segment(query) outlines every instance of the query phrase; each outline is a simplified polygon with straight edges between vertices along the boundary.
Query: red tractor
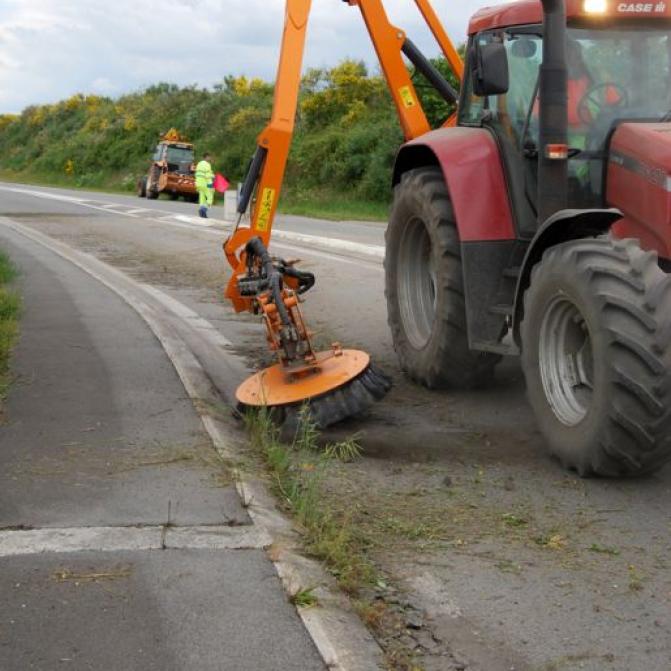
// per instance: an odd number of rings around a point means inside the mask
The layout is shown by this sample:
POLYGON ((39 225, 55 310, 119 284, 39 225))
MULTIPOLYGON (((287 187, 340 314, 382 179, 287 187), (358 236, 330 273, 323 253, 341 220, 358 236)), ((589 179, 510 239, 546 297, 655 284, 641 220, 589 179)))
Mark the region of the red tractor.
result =
MULTIPOLYGON (((671 7, 664 2, 632 3, 615 0, 524 0, 481 10, 471 20, 464 68, 427 0, 415 0, 462 85, 457 93, 399 28, 390 25, 380 0, 343 0, 360 9, 380 60, 408 142, 399 151, 394 170, 394 200, 386 236, 386 292, 389 322, 402 369, 415 381, 432 388, 486 385, 502 355, 521 355, 530 401, 548 447, 564 465, 584 475, 627 476, 654 471, 671 458, 671 210, 671 7), (447 101, 457 103, 457 115, 439 129, 430 129, 401 52, 447 101)), ((301 329, 292 325, 293 292, 268 294, 270 272, 255 258, 267 260, 249 241, 255 236, 267 246, 291 137, 310 0, 289 0, 273 118, 262 134, 239 200, 241 215, 257 193, 249 228, 241 228, 225 243, 227 258, 236 271, 226 292, 238 310, 262 305, 276 333, 275 348, 283 353, 284 385, 295 393, 283 396, 328 406, 331 382, 309 347, 301 365, 312 374, 304 390, 298 389, 290 371, 299 364, 301 329)), ((270 398, 273 388, 255 390, 256 398, 270 398)), ((345 417, 342 402, 333 417, 345 417)), ((345 370, 340 385, 353 378, 345 370)))
POLYGON ((437 130, 411 141, 399 151, 394 174, 395 198, 387 235, 386 280, 389 321, 402 367, 415 380, 430 387, 484 384, 503 354, 521 354, 529 399, 548 446, 564 465, 584 475, 635 475, 655 470, 671 457, 671 254, 671 122, 671 100, 668 83, 671 75, 671 14, 665 3, 633 4, 601 0, 524 0, 479 11, 470 22, 465 74, 459 101, 457 127, 437 130))

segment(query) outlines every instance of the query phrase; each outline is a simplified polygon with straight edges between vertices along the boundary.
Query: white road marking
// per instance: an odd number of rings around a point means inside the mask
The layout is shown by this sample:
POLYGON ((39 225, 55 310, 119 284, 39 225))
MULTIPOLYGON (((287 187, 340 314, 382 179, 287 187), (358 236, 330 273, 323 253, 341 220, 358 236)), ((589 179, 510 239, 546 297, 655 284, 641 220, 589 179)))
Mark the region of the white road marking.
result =
POLYGON ((164 547, 171 549, 262 549, 267 548, 273 543, 269 534, 256 525, 231 527, 213 526, 168 527, 164 539, 164 547))
POLYGON ((331 253, 318 251, 313 248, 305 248, 298 245, 288 245, 271 241, 270 248, 271 253, 276 248, 285 249, 295 254, 298 252, 304 251, 307 257, 314 257, 324 259, 333 262, 344 263, 348 265, 353 265, 359 267, 363 264, 367 267, 380 272, 384 272, 383 266, 377 261, 358 259, 352 259, 345 256, 331 253))
POLYGON ((187 223, 193 226, 208 228, 218 224, 227 227, 232 225, 231 223, 220 220, 183 215, 177 214, 179 215, 173 215, 175 219, 181 222, 187 223))
POLYGON ((0 557, 49 553, 66 553, 86 551, 97 551, 108 552, 165 549, 260 549, 268 547, 272 542, 269 534, 256 526, 239 526, 233 527, 224 525, 176 527, 163 525, 130 527, 86 527, 46 528, 30 530, 0 530, 0 557))
POLYGON ((353 253, 375 258, 380 260, 384 259, 385 247, 378 245, 372 245, 355 242, 339 238, 330 238, 274 229, 273 232, 273 237, 289 241, 294 242, 304 247, 313 248, 314 246, 325 247, 334 251, 353 253))
POLYGON ((143 208, 136 208, 134 209, 130 209, 125 211, 125 214, 149 214, 153 215, 155 211, 143 208))

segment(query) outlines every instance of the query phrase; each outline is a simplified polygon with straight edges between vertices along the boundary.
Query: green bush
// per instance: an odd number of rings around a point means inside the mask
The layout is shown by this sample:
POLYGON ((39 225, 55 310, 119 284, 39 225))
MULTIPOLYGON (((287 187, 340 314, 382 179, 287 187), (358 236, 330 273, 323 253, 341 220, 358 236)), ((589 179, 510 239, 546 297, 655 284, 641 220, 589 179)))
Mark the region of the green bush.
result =
MULTIPOLYGON (((138 177, 147 170, 153 148, 162 133, 175 126, 195 143, 197 155, 209 150, 216 168, 234 182, 242 180, 259 134, 270 117, 274 86, 257 79, 227 77, 211 90, 161 83, 116 99, 78 94, 56 104, 28 107, 19 115, 0 115, 0 171, 22 178, 34 178, 81 187, 103 187, 133 190, 138 177)), ((295 136, 287 170, 286 187, 305 201, 312 195, 326 192, 384 205, 390 201, 390 175, 395 155, 403 139, 387 87, 381 76, 369 74, 363 63, 348 60, 331 69, 310 70, 303 78, 295 136)), ((433 126, 441 124, 452 110, 415 76, 418 91, 433 126)), ((445 60, 433 61, 446 74, 450 71, 445 60)))

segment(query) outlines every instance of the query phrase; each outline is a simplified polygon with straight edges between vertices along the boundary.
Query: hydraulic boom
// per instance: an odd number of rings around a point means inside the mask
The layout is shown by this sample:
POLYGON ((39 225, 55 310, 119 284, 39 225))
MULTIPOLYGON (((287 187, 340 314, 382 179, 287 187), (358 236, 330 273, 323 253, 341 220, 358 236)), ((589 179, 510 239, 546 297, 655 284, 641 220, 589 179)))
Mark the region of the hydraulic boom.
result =
MULTIPOLYGON (((362 411, 374 400, 381 398, 390 387, 389 381, 371 366, 367 353, 343 349, 336 342, 328 352, 315 352, 299 308, 300 296, 314 284, 313 276, 298 271, 289 263, 271 258, 267 252, 294 130, 301 77, 304 48, 312 0, 287 0, 283 35, 271 119, 258 137, 257 146, 240 194, 238 226, 224 244, 225 255, 233 270, 226 292, 236 311, 250 310, 263 316, 270 348, 279 354, 279 364, 248 379, 237 392, 242 405, 284 407, 293 407, 309 400, 312 414, 319 425, 324 426, 362 411), (242 217, 251 209, 250 226, 241 226, 242 217)), ((359 9, 373 43, 392 97, 406 141, 425 134, 431 129, 404 59, 403 54, 448 102, 456 102, 458 94, 402 30, 390 23, 381 0, 342 0, 359 9)), ((463 76, 463 64, 428 0, 414 0, 458 79, 463 76)))

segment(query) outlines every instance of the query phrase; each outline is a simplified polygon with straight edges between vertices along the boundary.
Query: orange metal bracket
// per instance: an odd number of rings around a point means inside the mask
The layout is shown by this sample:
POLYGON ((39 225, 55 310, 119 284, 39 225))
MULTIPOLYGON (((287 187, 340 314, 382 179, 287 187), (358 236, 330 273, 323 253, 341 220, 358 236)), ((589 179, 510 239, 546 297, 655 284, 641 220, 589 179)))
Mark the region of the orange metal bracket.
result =
POLYGON ((358 7, 361 12, 392 95, 406 140, 412 139, 430 131, 431 129, 404 61, 401 52, 406 36, 404 32, 390 23, 381 0, 347 0, 349 5, 358 7))

